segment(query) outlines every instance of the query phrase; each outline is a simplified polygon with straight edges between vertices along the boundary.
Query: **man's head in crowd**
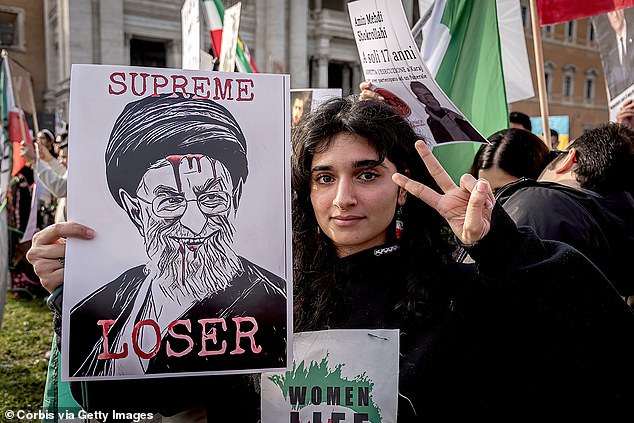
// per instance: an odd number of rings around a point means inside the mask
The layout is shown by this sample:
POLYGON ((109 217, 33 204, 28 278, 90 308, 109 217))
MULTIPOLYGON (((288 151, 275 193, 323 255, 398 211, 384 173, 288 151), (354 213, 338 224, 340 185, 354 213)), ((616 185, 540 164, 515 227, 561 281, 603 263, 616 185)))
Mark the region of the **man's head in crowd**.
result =
POLYGON ((605 195, 626 191, 634 194, 634 131, 626 126, 615 123, 606 123, 585 133, 571 143, 567 150, 561 152, 549 163, 539 180, 558 182, 563 180, 574 181, 575 185, 605 195))
POLYGON ((532 129, 532 125, 529 116, 521 112, 517 111, 514 111, 509 114, 509 122, 510 120, 509 128, 517 128, 526 130, 530 132, 532 129))

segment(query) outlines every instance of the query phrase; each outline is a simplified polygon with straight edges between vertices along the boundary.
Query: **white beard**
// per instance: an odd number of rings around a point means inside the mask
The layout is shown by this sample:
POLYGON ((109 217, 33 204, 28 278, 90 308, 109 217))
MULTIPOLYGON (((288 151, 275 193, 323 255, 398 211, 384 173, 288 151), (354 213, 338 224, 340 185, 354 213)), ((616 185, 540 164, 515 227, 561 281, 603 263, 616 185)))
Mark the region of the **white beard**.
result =
POLYGON ((182 296, 185 301, 192 299, 200 301, 228 287, 233 279, 243 271, 241 261, 231 247, 234 229, 225 216, 214 217, 214 225, 216 230, 208 240, 195 250, 191 250, 185 245, 180 245, 171 237, 185 237, 182 228, 174 230, 168 229, 160 233, 152 234, 151 241, 147 246, 147 252, 150 259, 146 266, 147 276, 151 279, 154 293, 159 288, 163 296, 179 303, 182 296))

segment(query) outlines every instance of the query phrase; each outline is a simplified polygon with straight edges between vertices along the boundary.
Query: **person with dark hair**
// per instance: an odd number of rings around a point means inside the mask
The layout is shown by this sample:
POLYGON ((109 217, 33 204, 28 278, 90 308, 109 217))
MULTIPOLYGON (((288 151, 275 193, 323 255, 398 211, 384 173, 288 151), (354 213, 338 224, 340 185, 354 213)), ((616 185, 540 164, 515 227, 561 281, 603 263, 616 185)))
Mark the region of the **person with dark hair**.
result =
POLYGON ((533 179, 537 179, 546 165, 550 152, 543 141, 532 133, 525 130, 514 128, 510 128, 496 132, 488 138, 488 142, 482 145, 474 158, 470 173, 477 178, 484 178, 490 183, 494 193, 503 186, 524 177, 533 179))
POLYGON ((458 188, 405 120, 382 101, 339 99, 323 104, 293 132, 292 184, 294 189, 293 228, 295 330, 400 328, 399 423, 446 416, 447 404, 459 403, 471 416, 504 417, 517 410, 570 416, 581 409, 620 414, 625 414, 634 393, 626 381, 613 384, 611 374, 631 360, 634 339, 624 340, 617 327, 632 335, 633 316, 606 279, 585 257, 564 244, 538 240, 530 229, 517 229, 500 206, 496 205, 488 182, 464 175, 458 188), (479 265, 456 265, 452 259, 453 244, 447 237, 447 223, 459 241, 476 259, 479 265), (416 161, 417 149, 426 166, 416 161))
POLYGON ((291 93, 292 106, 291 111, 291 127, 296 127, 303 115, 309 113, 311 109, 312 95, 312 91, 297 91, 291 93))
POLYGON ((634 280, 630 275, 629 260, 634 247, 634 181, 630 174, 634 168, 634 131, 627 127, 616 123, 608 123, 586 132, 572 143, 568 150, 559 152, 547 165, 537 181, 522 179, 499 190, 497 197, 516 224, 531 226, 541 238, 566 242, 583 253, 599 267, 623 297, 634 296, 634 280))
POLYGON ((550 131, 550 145, 552 150, 554 150, 558 149, 559 143, 559 134, 556 130, 551 128, 550 131))
POLYGON ((509 115, 509 123, 510 121, 509 128, 517 128, 526 130, 530 132, 532 129, 532 124, 530 118, 527 114, 517 111, 512 111, 509 115))
MULTIPOLYGON (((293 131, 292 181, 295 331, 334 329, 400 329, 398 423, 445 420, 450 406, 457 404, 468 417, 507 418, 518 410, 531 415, 571 416, 600 411, 603 416, 629 414, 634 388, 627 378, 613 379, 634 355, 634 316, 602 274, 582 255, 565 244, 540 240, 529 228, 518 229, 494 199, 489 183, 464 174, 458 187, 401 115, 381 101, 350 98, 332 98, 314 111, 293 131), (478 260, 478 266, 457 264, 452 257, 454 246, 450 233, 478 260)), ((59 237, 89 238, 94 234, 75 222, 40 232, 29 255, 46 287, 58 285, 63 277, 56 258, 65 255, 59 237)), ((243 408, 253 405, 237 397, 225 405, 243 408)), ((341 345, 354 355, 355 345, 341 345)))

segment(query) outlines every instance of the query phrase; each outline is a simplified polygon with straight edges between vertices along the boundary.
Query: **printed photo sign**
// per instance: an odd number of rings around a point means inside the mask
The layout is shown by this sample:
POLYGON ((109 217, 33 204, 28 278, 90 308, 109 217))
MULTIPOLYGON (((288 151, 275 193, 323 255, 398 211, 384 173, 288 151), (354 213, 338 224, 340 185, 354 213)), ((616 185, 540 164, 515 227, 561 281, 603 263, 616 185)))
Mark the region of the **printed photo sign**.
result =
POLYGON ((472 141, 485 142, 484 138, 461 113, 437 84, 423 61, 410 31, 402 4, 400 0, 359 0, 348 3, 349 15, 360 58, 365 80, 372 83, 375 91, 379 94, 402 115, 408 119, 417 133, 425 139, 431 147, 436 144, 458 141, 472 141))
POLYGON ((341 98, 342 94, 342 89, 338 88, 319 88, 311 89, 308 88, 304 89, 291 89, 291 123, 292 127, 296 126, 302 116, 317 108, 320 104, 329 99, 336 97, 341 98))
POLYGON ((71 79, 68 194, 68 219, 94 228, 96 235, 92 241, 68 239, 63 302, 63 380, 129 379, 191 375, 247 373, 287 369, 291 355, 292 266, 291 262, 289 76, 211 72, 193 70, 90 65, 73 65, 71 79))
POLYGON ((596 34, 596 38, 599 48, 607 89, 609 104, 610 120, 615 121, 616 115, 625 101, 634 97, 634 7, 629 7, 594 16, 591 18, 596 34))

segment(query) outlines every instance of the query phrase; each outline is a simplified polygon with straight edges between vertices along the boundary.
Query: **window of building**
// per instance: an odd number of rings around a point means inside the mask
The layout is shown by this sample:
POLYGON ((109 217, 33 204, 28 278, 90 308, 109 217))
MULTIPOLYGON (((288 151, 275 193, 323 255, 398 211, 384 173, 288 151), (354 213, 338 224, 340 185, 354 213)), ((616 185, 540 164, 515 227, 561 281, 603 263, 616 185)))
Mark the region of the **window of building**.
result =
POLYGON ((599 73, 594 69, 590 69, 585 72, 585 80, 584 93, 584 97, 586 101, 594 101, 595 95, 596 79, 599 73))
POLYGON ((346 2, 347 4, 347 2, 339 0, 322 0, 322 8, 325 9, 337 10, 342 11, 346 11, 347 9, 346 2))
POLYGON ((568 21, 570 22, 566 22, 565 30, 566 38, 568 41, 572 42, 575 40, 576 36, 576 21, 568 21))
POLYGON ((529 13, 528 6, 522 2, 521 7, 521 13, 522 23, 524 28, 528 27, 530 18, 529 13))
POLYGON ((544 65, 545 86, 546 88, 547 95, 551 95, 552 85, 553 73, 556 67, 554 63, 550 61, 547 61, 544 65))
POLYGON ((596 35, 593 23, 592 24, 592 20, 588 19, 588 32, 587 30, 588 36, 588 42, 592 43, 596 41, 596 35))
POLYGON ((0 6, 0 47, 4 48, 25 50, 24 39, 24 10, 19 8, 0 6))
POLYGON ((569 65, 564 67, 564 71, 562 93, 562 98, 571 100, 573 96, 574 88, 574 77, 576 69, 573 65, 569 65))
POLYGON ((138 39, 130 39, 130 66, 166 67, 166 47, 165 42, 161 42, 138 39))
POLYGON ((542 32, 544 37, 547 38, 552 38, 554 33, 554 26, 552 25, 547 25, 543 27, 542 32))

